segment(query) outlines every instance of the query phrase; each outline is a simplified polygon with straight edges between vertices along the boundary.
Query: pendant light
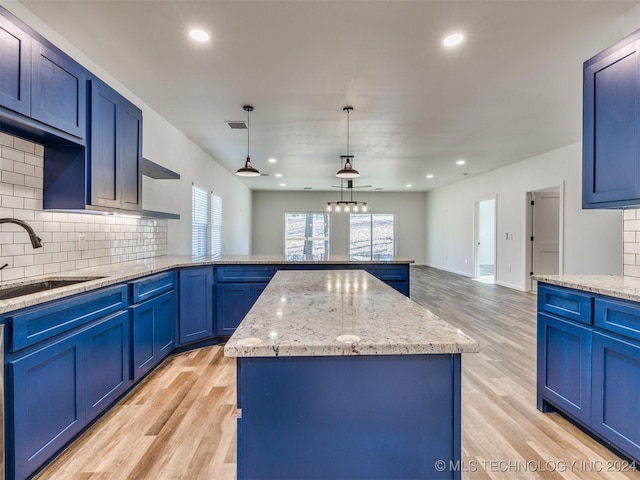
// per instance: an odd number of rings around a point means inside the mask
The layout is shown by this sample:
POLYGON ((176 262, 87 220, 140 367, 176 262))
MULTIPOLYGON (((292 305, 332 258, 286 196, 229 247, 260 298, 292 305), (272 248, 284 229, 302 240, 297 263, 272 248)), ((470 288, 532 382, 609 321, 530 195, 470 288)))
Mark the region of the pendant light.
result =
POLYGON ((345 106, 342 110, 347 112, 347 155, 341 155, 341 165, 344 160, 344 167, 336 173, 336 177, 344 179, 349 179, 356 178, 360 176, 359 172, 353 168, 352 164, 353 156, 349 154, 349 115, 353 108, 352 106, 345 106))
POLYGON ((355 201, 353 198, 353 180, 349 179, 347 182, 347 189, 349 192, 350 197, 348 200, 344 200, 343 193, 344 188, 342 179, 340 189, 341 189, 340 200, 333 202, 327 202, 326 212, 344 212, 349 213, 352 211, 355 213, 364 212, 368 211, 367 203, 355 201))
POLYGON ((252 166, 250 157, 249 152, 249 135, 250 131, 249 118, 249 112, 253 111, 253 106, 248 105, 244 105, 243 108, 247 113, 247 155, 244 167, 241 168, 236 171, 236 175, 246 177, 256 177, 260 176, 260 172, 252 166))

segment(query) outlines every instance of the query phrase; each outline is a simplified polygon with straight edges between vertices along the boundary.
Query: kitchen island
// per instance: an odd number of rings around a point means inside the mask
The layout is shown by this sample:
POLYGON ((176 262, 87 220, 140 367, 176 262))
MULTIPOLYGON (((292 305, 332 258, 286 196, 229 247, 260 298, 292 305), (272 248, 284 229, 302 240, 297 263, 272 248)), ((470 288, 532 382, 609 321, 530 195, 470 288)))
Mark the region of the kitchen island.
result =
POLYGON ((421 479, 460 478, 460 469, 453 468, 461 458, 461 354, 478 352, 478 344, 462 332, 363 270, 326 270, 322 271, 278 271, 225 346, 225 355, 237 358, 238 390, 238 479, 421 479))

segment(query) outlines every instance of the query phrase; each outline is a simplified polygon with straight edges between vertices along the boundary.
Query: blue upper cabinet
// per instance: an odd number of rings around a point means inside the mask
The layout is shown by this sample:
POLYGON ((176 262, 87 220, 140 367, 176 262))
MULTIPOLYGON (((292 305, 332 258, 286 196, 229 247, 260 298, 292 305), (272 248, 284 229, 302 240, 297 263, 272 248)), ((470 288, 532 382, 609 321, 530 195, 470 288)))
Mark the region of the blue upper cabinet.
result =
POLYGON ((640 205, 640 51, 640 30, 584 63, 583 114, 583 208, 611 208, 640 205))
POLYGON ((14 128, 13 132, 32 138, 37 141, 45 138, 39 130, 38 125, 44 124, 52 129, 43 128, 50 134, 57 134, 81 143, 86 134, 86 71, 83 67, 35 33, 6 11, 0 9, 0 106, 8 110, 0 111, 0 119, 3 123, 14 128), (67 134, 72 137, 66 137, 62 134, 67 134))
POLYGON ((140 110, 115 91, 99 80, 91 79, 90 120, 90 136, 88 144, 91 185, 88 203, 95 206, 110 207, 127 210, 139 210, 141 205, 142 115, 140 110))
POLYGON ((32 78, 31 117, 62 131, 80 138, 85 138, 86 122, 86 73, 85 69, 58 50, 53 49, 33 40, 32 49, 32 78))
POLYGON ((31 68, 31 38, 27 33, 5 18, 0 15, 0 105, 24 115, 30 115, 30 90, 31 68))

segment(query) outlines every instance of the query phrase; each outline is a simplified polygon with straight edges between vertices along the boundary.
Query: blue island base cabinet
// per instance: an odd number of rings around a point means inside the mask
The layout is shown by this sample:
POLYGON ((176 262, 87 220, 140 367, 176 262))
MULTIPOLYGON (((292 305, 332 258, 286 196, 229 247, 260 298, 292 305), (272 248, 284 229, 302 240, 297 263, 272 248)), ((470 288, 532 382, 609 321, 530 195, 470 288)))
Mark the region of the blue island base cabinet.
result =
POLYGON ((238 390, 238 407, 242 409, 238 421, 238 480, 389 479, 417 480, 460 479, 460 470, 455 468, 461 457, 460 354, 410 355, 237 358, 238 390))

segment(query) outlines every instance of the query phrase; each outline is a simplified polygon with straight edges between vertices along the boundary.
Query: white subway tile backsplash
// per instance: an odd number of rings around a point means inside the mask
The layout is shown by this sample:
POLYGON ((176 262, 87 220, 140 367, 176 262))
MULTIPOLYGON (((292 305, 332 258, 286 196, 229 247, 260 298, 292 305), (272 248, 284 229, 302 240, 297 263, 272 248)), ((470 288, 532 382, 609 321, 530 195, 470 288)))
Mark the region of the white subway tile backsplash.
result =
POLYGON ((640 277, 640 210, 632 209, 625 209, 623 216, 623 275, 635 277, 640 277))
POLYGON ((13 147, 15 137, 12 136, 2 132, 0 132, 0 146, 6 146, 13 147))
POLYGON ((23 176, 25 175, 7 171, 2 171, 0 179, 3 183, 7 183, 15 185, 24 185, 25 181, 23 176))
POLYGON ((24 162, 25 155, 24 152, 15 149, 4 146, 2 148, 2 158, 18 162, 24 162))
POLYGON ((17 218, 28 222, 42 240, 43 248, 33 249, 27 233, 18 225, 6 224, 0 225, 0 265, 9 264, 0 273, 0 281, 16 280, 37 275, 49 275, 82 268, 166 255, 168 242, 167 235, 167 220, 116 215, 104 215, 43 211, 43 181, 44 147, 40 145, 0 132, 0 217, 17 218))
POLYGON ((28 153, 35 154, 35 143, 28 141, 18 137, 14 137, 14 148, 23 152, 28 153))

